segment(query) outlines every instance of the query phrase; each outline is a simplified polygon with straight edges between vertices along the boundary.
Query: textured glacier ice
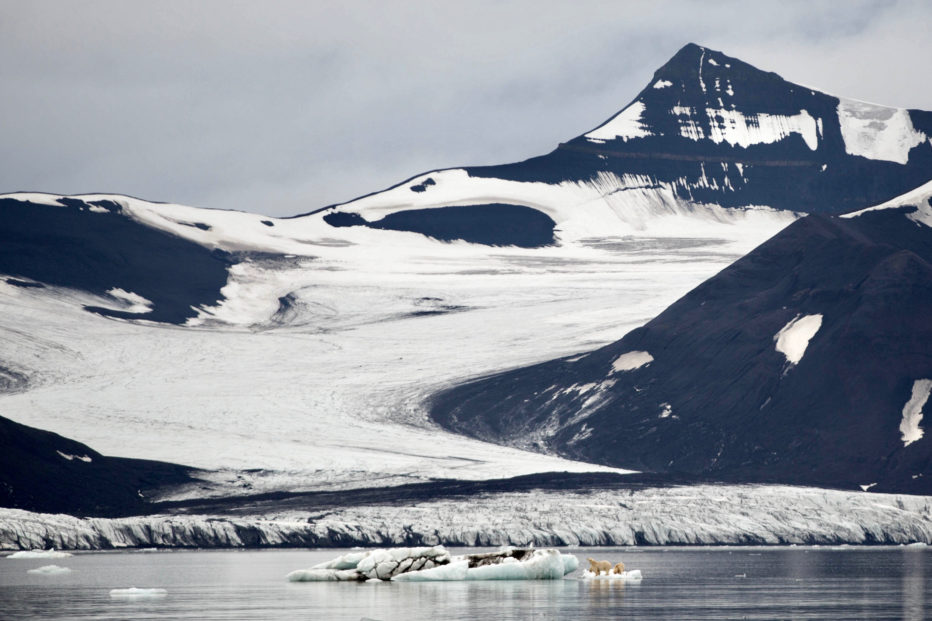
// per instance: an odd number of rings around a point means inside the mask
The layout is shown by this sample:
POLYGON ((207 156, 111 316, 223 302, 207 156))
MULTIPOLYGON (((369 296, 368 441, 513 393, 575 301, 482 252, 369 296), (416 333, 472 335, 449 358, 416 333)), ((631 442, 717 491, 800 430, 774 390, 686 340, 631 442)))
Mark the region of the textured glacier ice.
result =
POLYGON ((162 547, 288 547, 403 546, 415 543, 481 547, 509 545, 518 546, 684 545, 873 544, 932 543, 932 497, 772 485, 696 485, 625 490, 504 492, 461 499, 452 498, 418 502, 408 506, 362 505, 334 509, 323 516, 300 511, 266 516, 169 515, 108 519, 33 513, 15 509, 0 509, 0 549, 11 550, 51 547, 81 550, 162 547))

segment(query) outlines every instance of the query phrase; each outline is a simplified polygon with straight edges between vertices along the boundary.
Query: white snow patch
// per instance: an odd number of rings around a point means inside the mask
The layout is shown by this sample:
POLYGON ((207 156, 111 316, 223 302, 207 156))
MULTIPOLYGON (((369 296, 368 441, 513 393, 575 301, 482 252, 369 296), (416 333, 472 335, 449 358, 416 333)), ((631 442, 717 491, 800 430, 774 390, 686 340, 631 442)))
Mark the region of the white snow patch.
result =
POLYGON ((67 574, 73 572, 70 568, 58 566, 53 564, 51 565, 47 565, 32 569, 27 570, 27 573, 31 574, 46 575, 58 575, 67 574))
POLYGON ((877 485, 876 481, 875 483, 865 484, 859 486, 862 490, 862 491, 866 492, 877 485))
POLYGON ((932 379, 918 379, 913 384, 911 396, 902 411, 902 420, 899 427, 905 447, 923 437, 924 431, 919 425, 923 417, 923 409, 932 391, 932 379))
POLYGON ((909 151, 928 137, 915 129, 910 118, 908 110, 899 108, 892 108, 849 99, 840 99, 837 111, 842 135, 847 153, 864 157, 869 159, 890 161, 904 165, 908 163, 909 151))
POLYGON ((122 306, 118 310, 129 313, 138 314, 151 312, 153 304, 150 300, 136 293, 127 291, 121 288, 112 288, 105 293, 126 305, 122 306))
POLYGON ((110 597, 116 599, 157 599, 167 597, 167 590, 162 588, 143 588, 132 587, 126 588, 111 589, 109 593, 110 597))
POLYGON ((111 212, 107 208, 96 205, 90 205, 88 209, 91 212, 96 213, 107 214, 111 212))
POLYGON ((719 64, 715 59, 710 57, 708 61, 708 63, 714 66, 719 66, 719 64))
POLYGON ((653 84, 653 89, 661 89, 666 88, 672 86, 672 82, 667 80, 659 80, 653 84))
POLYGON ((6 557, 9 559, 49 559, 64 558, 72 556, 71 553, 60 551, 53 549, 44 550, 38 549, 33 550, 27 550, 16 552, 6 557))
POLYGON ((59 450, 55 451, 63 458, 69 461, 76 459, 83 462, 88 463, 92 463, 92 458, 86 455, 78 456, 70 454, 65 453, 59 450))
POLYGON ((643 102, 635 101, 606 123, 585 135, 586 138, 593 142, 602 142, 619 138, 625 141, 629 139, 645 137, 652 135, 642 122, 641 117, 646 108, 643 102))
POLYGON ((633 351, 620 355, 612 364, 612 372, 616 373, 626 371, 634 370, 652 362, 654 359, 651 354, 645 351, 633 351))
POLYGON ((799 315, 789 322, 773 337, 776 342, 775 350, 784 354, 788 362, 795 365, 801 360, 811 340, 821 327, 822 319, 822 314, 814 314, 800 317, 799 315))
POLYGON ((662 403, 661 406, 662 410, 659 416, 661 418, 670 418, 673 412, 672 405, 668 403, 662 403))
POLYGON ((724 142, 745 147, 756 144, 768 144, 780 141, 794 133, 799 134, 811 150, 816 150, 818 145, 817 121, 804 109, 792 116, 772 115, 763 113, 746 115, 740 111, 721 108, 707 108, 703 111, 709 122, 709 135, 705 137, 705 131, 701 123, 701 118, 694 108, 683 106, 675 106, 672 110, 673 115, 678 117, 681 136, 697 141, 706 137, 717 144, 724 142))

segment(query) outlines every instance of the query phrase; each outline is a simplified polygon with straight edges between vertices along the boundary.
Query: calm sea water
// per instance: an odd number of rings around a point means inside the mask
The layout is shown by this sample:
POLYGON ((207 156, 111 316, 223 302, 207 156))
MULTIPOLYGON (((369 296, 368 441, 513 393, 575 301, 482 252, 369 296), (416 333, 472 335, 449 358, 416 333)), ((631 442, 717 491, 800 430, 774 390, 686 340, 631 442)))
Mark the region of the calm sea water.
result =
POLYGON ((584 562, 586 557, 625 562, 629 569, 640 569, 645 577, 640 584, 579 580, 577 572, 560 581, 522 582, 393 583, 288 583, 285 574, 337 556, 340 550, 243 551, 188 551, 85 553, 62 559, 20 560, 0 559, 0 619, 7 621, 22 619, 104 619, 295 620, 300 619, 409 621, 422 619, 479 620, 571 619, 575 620, 640 619, 932 619, 932 548, 762 548, 668 549, 583 548, 567 550, 584 562), (168 593, 161 599, 125 601, 110 598, 110 588, 163 587, 168 593), (29 569, 51 564, 71 568, 72 573, 46 576, 27 573, 29 569))

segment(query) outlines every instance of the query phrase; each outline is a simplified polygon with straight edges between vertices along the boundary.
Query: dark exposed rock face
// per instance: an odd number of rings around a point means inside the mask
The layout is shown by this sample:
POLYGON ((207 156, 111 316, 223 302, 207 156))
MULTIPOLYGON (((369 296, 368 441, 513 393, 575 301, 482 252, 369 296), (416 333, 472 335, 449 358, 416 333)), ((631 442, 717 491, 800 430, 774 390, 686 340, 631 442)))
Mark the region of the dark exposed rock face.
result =
POLYGON ((181 324, 196 314, 196 307, 215 305, 222 297, 219 290, 227 283, 227 269, 235 261, 231 255, 204 247, 137 222, 123 214, 120 206, 112 201, 85 201, 73 198, 59 198, 60 207, 7 198, 0 200, 0 273, 12 277, 12 284, 19 286, 35 286, 41 283, 81 290, 104 296, 110 290, 119 289, 139 295, 152 302, 152 311, 144 313, 133 313, 97 307, 87 309, 107 316, 181 324))
MULTIPOLYGON (((688 201, 733 207, 759 205, 804 212, 838 214, 877 204, 906 192, 930 180, 932 165, 932 112, 916 110, 903 111, 914 128, 915 144, 908 152, 906 162, 867 158, 846 142, 839 116, 839 98, 786 81, 785 79, 718 52, 689 43, 655 73, 650 83, 627 108, 629 134, 609 139, 597 130, 564 143, 550 154, 510 165, 468 168, 470 175, 551 183, 592 179, 601 171, 646 176, 654 182, 672 184, 677 194, 688 201)), ((871 126, 882 132, 894 132, 891 118, 880 118, 871 126)), ((879 107, 855 113, 885 117, 894 110, 879 107)), ((602 125, 611 126, 614 117, 602 125)))
POLYGON ((555 450, 570 457, 647 471, 712 476, 725 480, 768 481, 835 485, 852 488, 875 484, 874 490, 932 493, 932 439, 928 434, 908 442, 903 410, 932 375, 932 229, 906 218, 909 208, 868 213, 852 219, 815 215, 800 220, 672 305, 656 318, 615 343, 581 357, 553 361, 471 382, 434 396, 431 416, 449 429, 496 442, 555 450), (797 363, 778 349, 780 331, 807 317, 816 328, 797 363))
POLYGON ((83 516, 118 516, 145 513, 150 510, 147 495, 153 490, 163 486, 192 482, 191 469, 182 466, 160 462, 104 456, 85 445, 53 433, 22 425, 0 416, 0 506, 49 513, 66 513, 83 516))

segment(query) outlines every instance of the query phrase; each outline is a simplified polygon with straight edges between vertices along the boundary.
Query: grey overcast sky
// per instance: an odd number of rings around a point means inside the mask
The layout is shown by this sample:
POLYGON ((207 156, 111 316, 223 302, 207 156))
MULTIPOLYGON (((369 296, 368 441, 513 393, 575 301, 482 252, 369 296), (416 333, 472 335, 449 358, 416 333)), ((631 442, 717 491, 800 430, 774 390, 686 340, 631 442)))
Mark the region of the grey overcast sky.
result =
POLYGON ((0 192, 32 190, 60 193, 115 192, 153 200, 288 216, 383 188, 431 168, 512 162, 551 151, 558 143, 593 128, 624 106, 644 87, 654 71, 687 42, 699 43, 826 92, 894 106, 932 110, 932 2, 899 0, 665 1, 526 0, 412 1, 265 1, 0 0, 0 120, 0 192))

